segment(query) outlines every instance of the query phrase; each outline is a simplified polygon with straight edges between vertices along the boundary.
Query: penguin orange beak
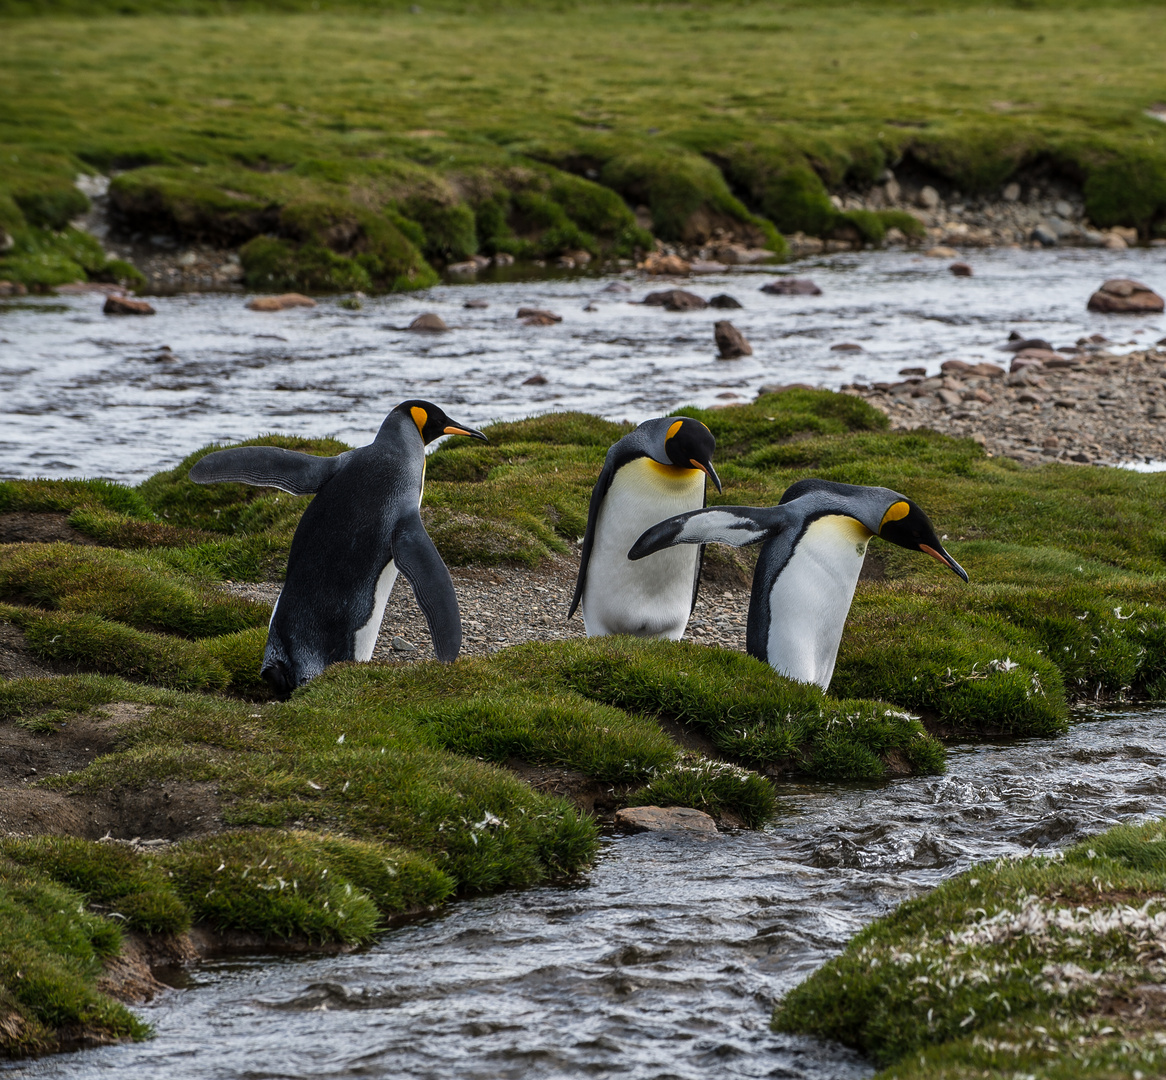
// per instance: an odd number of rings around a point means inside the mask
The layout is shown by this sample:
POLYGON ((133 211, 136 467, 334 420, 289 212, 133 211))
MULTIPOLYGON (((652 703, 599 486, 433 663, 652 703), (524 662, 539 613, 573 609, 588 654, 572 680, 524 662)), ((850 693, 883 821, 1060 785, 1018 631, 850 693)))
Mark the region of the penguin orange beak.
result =
POLYGON ((443 430, 444 434, 462 435, 467 436, 488 442, 488 438, 481 432, 476 430, 454 425, 448 425, 443 430))
POLYGON ((722 490, 722 485, 711 463, 702 463, 690 458, 690 462, 693 467, 705 473, 711 479, 719 494, 722 490))
POLYGON ((920 550, 929 555, 963 579, 966 584, 969 580, 968 574, 947 552, 942 549, 937 550, 926 544, 920 544, 920 550))

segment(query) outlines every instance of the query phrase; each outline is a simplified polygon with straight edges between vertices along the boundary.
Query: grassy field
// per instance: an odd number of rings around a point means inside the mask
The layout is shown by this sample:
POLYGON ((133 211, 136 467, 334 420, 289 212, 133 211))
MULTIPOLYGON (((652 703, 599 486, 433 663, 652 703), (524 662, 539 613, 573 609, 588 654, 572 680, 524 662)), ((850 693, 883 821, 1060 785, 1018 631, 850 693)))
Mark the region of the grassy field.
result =
POLYGON ((1166 822, 1120 826, 1060 853, 978 866, 860 931, 842 954, 789 994, 775 1012, 776 1029, 806 1033, 856 1046, 882 1067, 879 1080, 967 1080, 987 1076, 1023 1076, 1038 1080, 1109 1080, 1161 1076, 1166 1068, 1166 1041, 1162 1036, 1163 944, 1166 822))
MULTIPOLYGON (((243 247, 250 284, 324 289, 421 287, 434 281, 433 269, 478 251, 546 258, 570 249, 629 256, 651 243, 630 210, 646 205, 656 237, 698 242, 715 230, 782 251, 781 231, 828 235, 843 222, 826 191, 865 190, 886 164, 915 171, 950 189, 992 193, 1011 176, 1050 173, 1082 186, 1095 225, 1134 224, 1146 235, 1166 228, 1166 126, 1145 111, 1166 98, 1164 10, 1159 3, 1058 5, 717 3, 651 6, 631 4, 426 5, 416 14, 403 4, 273 14, 242 5, 165 3, 167 12, 241 10, 238 14, 15 18, 17 12, 70 10, 70 4, 0 2, 0 223, 17 243, 0 261, 0 274, 47 286, 73 275, 118 276, 99 251, 74 234, 55 235, 86 203, 71 185, 76 172, 115 172, 112 200, 127 229, 243 247)), ((89 11, 160 9, 142 2, 86 5, 89 11)), ((860 218, 851 223, 874 239, 882 226, 860 218)))

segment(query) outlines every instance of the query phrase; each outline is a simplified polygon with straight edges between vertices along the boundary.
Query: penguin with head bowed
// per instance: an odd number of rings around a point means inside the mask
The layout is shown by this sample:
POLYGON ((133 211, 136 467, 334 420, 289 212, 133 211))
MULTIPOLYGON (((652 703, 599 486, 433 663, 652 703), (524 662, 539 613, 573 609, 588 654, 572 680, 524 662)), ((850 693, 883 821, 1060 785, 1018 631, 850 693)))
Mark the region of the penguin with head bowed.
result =
POLYGON ((703 549, 666 551, 636 565, 628 561, 627 550, 645 529, 667 517, 706 505, 706 479, 722 489, 712 462, 716 439, 703 423, 687 417, 664 417, 646 421, 611 447, 592 494, 579 572, 568 620, 581 603, 587 636, 630 634, 641 637, 679 639, 683 634, 697 596, 703 549))
POLYGON ((907 549, 925 552, 967 582, 969 576, 943 547, 925 513, 906 496, 885 488, 857 486, 807 478, 792 485, 774 508, 720 506, 676 516, 645 531, 629 552, 628 559, 635 561, 672 546, 716 542, 738 547, 763 542, 754 576, 747 625, 747 652, 790 678, 827 689, 832 677, 841 637, 870 539, 876 536, 907 549))
POLYGON ((451 420, 438 406, 423 400, 408 400, 397 406, 384 420, 373 442, 333 457, 319 457, 272 447, 254 446, 221 450, 201 458, 189 472, 195 483, 238 482, 284 490, 295 495, 316 493, 297 526, 290 549, 286 578, 270 620, 262 675, 278 696, 285 697, 334 662, 371 659, 387 600, 399 571, 405 575, 428 622, 436 656, 444 662, 456 659, 461 645, 460 613, 450 574, 424 528, 419 512, 423 489, 426 445, 442 435, 455 434, 486 440, 486 435, 451 420))

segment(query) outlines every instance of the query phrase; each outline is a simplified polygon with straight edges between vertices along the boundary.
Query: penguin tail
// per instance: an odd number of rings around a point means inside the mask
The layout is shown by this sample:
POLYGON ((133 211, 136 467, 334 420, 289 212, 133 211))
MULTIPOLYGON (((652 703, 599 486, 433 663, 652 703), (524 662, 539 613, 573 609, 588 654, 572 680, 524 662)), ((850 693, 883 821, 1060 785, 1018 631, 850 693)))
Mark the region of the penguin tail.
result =
POLYGON ((644 532, 629 551, 628 558, 635 561, 665 548, 683 544, 721 543, 736 548, 764 541, 787 525, 787 514, 781 507, 759 508, 736 506, 717 506, 689 512, 666 519, 644 532))
POLYGON ((297 684, 293 673, 284 661, 277 659, 266 664, 261 671, 261 677, 268 683, 278 700, 287 700, 295 689, 297 684))

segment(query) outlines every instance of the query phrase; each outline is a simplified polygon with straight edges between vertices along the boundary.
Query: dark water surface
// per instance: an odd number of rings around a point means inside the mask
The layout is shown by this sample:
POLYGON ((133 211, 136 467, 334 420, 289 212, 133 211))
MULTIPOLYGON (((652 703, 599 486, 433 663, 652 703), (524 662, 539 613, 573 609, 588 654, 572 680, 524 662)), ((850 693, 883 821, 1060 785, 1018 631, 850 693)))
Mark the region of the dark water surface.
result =
POLYGON ((1084 717, 1061 739, 952 749, 946 776, 870 785, 782 785, 785 813, 770 829, 699 842, 647 835, 610 839, 589 878, 573 887, 544 888, 454 904, 442 916, 391 931, 377 945, 357 955, 299 960, 263 957, 208 962, 193 973, 190 986, 140 1011, 158 1029, 155 1041, 0 1067, 4 1078, 203 1078, 398 1077, 431 1080, 545 1080, 588 1077, 651 1080, 776 1077, 852 1080, 874 1071, 847 1050, 768 1031, 773 1002, 840 949, 864 924, 977 861, 1062 846, 1116 823, 1166 813, 1166 709, 1116 711, 1084 717))
POLYGON ((370 441, 386 411, 409 396, 433 399, 457 419, 476 426, 554 409, 583 409, 616 419, 642 420, 682 405, 752 400, 762 384, 800 382, 829 387, 894 377, 901 367, 923 365, 933 372, 944 359, 1008 361, 995 347, 1013 330, 1063 345, 1099 331, 1123 347, 1151 343, 1166 334, 1166 317, 1102 316, 1085 311, 1088 295, 1109 277, 1134 276, 1166 294, 1166 249, 1033 251, 1004 249, 967 254, 976 276, 955 279, 945 261, 899 250, 805 259, 782 272, 812 277, 824 291, 820 297, 773 297, 758 291, 773 269, 672 281, 578 277, 532 282, 440 286, 422 293, 366 299, 362 311, 345 311, 333 297, 313 308, 266 314, 247 311, 239 294, 153 297, 158 314, 149 318, 104 316, 100 294, 0 302, 0 476, 103 477, 135 483, 212 441, 238 440, 269 431, 335 436, 354 444, 370 441), (726 291, 742 302, 743 310, 675 313, 631 303, 650 291, 678 285, 707 298, 726 291), (732 362, 716 360, 712 323, 729 318, 751 341, 755 355, 732 362), (442 335, 409 334, 402 328, 425 310, 440 314, 452 330, 442 335), (526 327, 514 315, 522 305, 552 309, 564 319, 553 327, 526 327), (862 345, 862 353, 831 351, 842 342, 862 345), (469 298, 488 300, 487 310, 464 309, 469 298), (543 385, 525 384, 536 373, 547 378, 543 385))

